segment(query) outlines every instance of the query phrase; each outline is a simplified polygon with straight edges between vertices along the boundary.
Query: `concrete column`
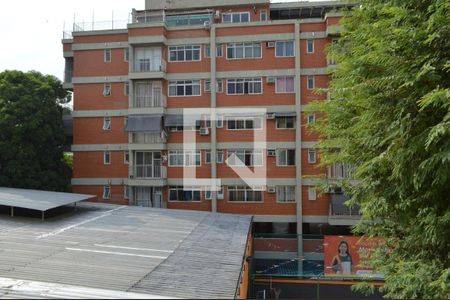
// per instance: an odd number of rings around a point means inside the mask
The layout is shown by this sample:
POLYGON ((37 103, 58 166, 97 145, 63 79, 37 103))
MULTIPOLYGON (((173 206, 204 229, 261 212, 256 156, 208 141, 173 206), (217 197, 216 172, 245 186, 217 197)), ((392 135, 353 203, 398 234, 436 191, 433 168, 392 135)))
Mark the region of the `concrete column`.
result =
MULTIPOLYGON (((216 70, 216 28, 214 24, 211 24, 210 33, 210 54, 211 68, 210 72, 211 74, 210 80, 211 102, 211 108, 213 111, 216 107, 217 103, 216 70)), ((211 179, 217 179, 217 165, 216 161, 217 147, 217 133, 216 122, 215 120, 211 122, 211 179)), ((211 212, 217 212, 217 192, 213 191, 212 193, 211 212)))
POLYGON ((295 26, 295 84, 295 92, 296 112, 297 116, 296 121, 296 202, 296 214, 297 226, 298 244, 299 272, 302 272, 302 266, 303 246, 302 231, 303 227, 302 225, 303 221, 302 214, 302 170, 301 151, 302 149, 301 144, 302 140, 301 131, 301 113, 302 109, 301 100, 301 81, 300 40, 300 23, 296 21, 295 26))

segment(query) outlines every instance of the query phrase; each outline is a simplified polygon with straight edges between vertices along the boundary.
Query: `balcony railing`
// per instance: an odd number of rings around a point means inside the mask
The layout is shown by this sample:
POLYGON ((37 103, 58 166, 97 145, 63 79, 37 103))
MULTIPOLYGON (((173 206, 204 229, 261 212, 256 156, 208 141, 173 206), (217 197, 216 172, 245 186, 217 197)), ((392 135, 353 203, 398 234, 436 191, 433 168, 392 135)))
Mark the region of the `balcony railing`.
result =
POLYGON ((164 23, 167 27, 188 26, 192 26, 199 25, 204 26, 205 22, 209 22, 210 25, 212 21, 212 14, 205 11, 203 11, 207 13, 188 14, 168 15, 163 11, 133 11, 133 23, 151 24, 154 23, 164 23))
POLYGON ((344 194, 333 194, 331 198, 330 209, 330 216, 361 216, 360 212, 359 207, 355 206, 356 207, 352 207, 346 206, 344 203, 350 198, 344 194))
POLYGON ((167 142, 167 138, 166 138, 164 133, 159 134, 143 133, 134 133, 132 137, 132 142, 135 144, 158 144, 165 143, 167 142))
POLYGON ((166 64, 165 60, 161 60, 157 61, 149 59, 136 59, 134 62, 134 72, 165 72, 166 70, 166 64))
POLYGON ((349 178, 351 177, 353 172, 354 172, 354 165, 337 163, 333 165, 328 167, 328 178, 339 179, 349 178))
POLYGON ((135 165, 133 169, 134 172, 133 177, 136 179, 166 179, 167 177, 167 169, 165 166, 145 165, 135 165))
POLYGON ((166 102, 167 104, 166 96, 161 94, 155 94, 151 95, 143 95, 145 96, 137 95, 134 98, 133 108, 157 107, 161 107, 165 108, 167 106, 166 102))

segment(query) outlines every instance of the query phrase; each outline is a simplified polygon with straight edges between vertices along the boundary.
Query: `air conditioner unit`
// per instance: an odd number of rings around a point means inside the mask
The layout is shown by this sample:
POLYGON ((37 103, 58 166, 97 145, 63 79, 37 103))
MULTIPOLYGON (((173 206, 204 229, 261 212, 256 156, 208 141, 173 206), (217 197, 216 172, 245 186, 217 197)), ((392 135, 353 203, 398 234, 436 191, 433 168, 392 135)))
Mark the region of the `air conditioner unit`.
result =
POLYGON ((268 187, 267 192, 270 193, 276 193, 276 187, 268 187))
POLYGON ((162 160, 163 162, 167 162, 168 160, 168 156, 166 155, 162 155, 162 160))
POLYGON ((267 115, 267 119, 275 119, 275 113, 268 113, 267 115))
POLYGON ((267 152, 268 156, 276 156, 276 150, 272 149, 268 149, 267 152))
POLYGON ((129 177, 130 179, 134 179, 134 175, 132 174, 130 174, 129 177))
POLYGON ((216 10, 214 14, 214 18, 218 19, 219 17, 220 19, 220 11, 218 10, 216 10))
POLYGON ((266 47, 269 48, 274 48, 275 46, 275 42, 273 41, 269 41, 266 43, 266 47))
POLYGON ((266 83, 271 84, 275 83, 275 77, 271 76, 267 77, 266 78, 266 83))
POLYGON ((203 128, 200 128, 200 135, 204 136, 209 135, 209 128, 205 127, 201 127, 203 128))
POLYGON ((211 25, 210 21, 205 21, 204 24, 203 23, 205 29, 210 29, 211 25))

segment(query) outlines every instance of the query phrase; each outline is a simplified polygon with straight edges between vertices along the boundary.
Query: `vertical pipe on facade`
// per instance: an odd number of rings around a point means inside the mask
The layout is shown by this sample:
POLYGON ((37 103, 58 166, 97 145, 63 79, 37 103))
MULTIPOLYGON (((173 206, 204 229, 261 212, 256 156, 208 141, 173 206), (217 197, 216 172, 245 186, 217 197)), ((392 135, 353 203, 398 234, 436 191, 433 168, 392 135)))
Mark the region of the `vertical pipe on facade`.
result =
POLYGON ((301 161, 302 153, 302 142, 301 127, 302 123, 301 116, 302 107, 301 102, 301 60, 300 53, 301 55, 300 42, 300 24, 297 20, 295 24, 295 80, 296 84, 295 89, 296 115, 297 113, 296 124, 296 212, 298 243, 299 272, 302 272, 302 262, 301 258, 303 255, 303 240, 302 231, 303 227, 302 225, 303 221, 302 214, 302 159, 301 161))
MULTIPOLYGON (((128 173, 128 181, 131 179, 130 176, 132 173, 134 176, 134 155, 133 151, 128 150, 128 149, 132 148, 130 147, 133 141, 132 140, 132 132, 128 133, 128 144, 129 146, 127 150, 129 152, 128 173)), ((128 109, 132 108, 133 107, 134 97, 134 83, 132 80, 128 80, 129 84, 128 109)), ((134 47, 130 45, 128 49, 129 51, 128 61, 129 67, 129 76, 132 71, 133 73, 134 63, 134 47)), ((129 189, 129 200, 132 204, 134 201, 134 189, 128 183, 129 189)), ((129 110, 127 115, 128 116, 129 114, 129 110)))
MULTIPOLYGON (((211 21, 210 34, 210 64, 211 68, 210 73, 211 73, 210 78, 211 104, 211 108, 215 113, 216 104, 217 100, 216 75, 216 30, 215 26, 211 21)), ((211 179, 214 180, 217 178, 217 148, 216 150, 217 142, 217 135, 216 120, 211 120, 211 179)), ((211 207, 212 212, 217 212, 217 192, 213 190, 212 194, 211 207)))

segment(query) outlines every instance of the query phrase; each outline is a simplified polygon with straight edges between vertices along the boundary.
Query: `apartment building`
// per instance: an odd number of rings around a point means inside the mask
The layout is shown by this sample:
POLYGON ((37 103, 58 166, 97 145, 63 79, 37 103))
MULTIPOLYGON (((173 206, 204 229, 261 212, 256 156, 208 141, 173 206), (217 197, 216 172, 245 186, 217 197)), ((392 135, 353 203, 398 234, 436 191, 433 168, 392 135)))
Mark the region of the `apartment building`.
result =
POLYGON ((255 215, 254 222, 275 224, 280 228, 294 226, 299 234, 313 224, 352 225, 359 218, 358 213, 342 205, 345 197, 338 189, 321 194, 316 186, 325 180, 330 182, 346 176, 349 170, 342 166, 319 168, 320 150, 315 147, 318 136, 307 129, 306 124, 315 122, 321 115, 305 113, 305 105, 314 100, 328 101, 327 94, 316 94, 314 89, 327 87, 334 62, 326 58, 325 47, 339 37, 339 21, 342 15, 335 9, 345 9, 349 5, 335 1, 315 2, 271 3, 267 0, 231 0, 227 1, 179 0, 146 0, 146 10, 133 10, 131 20, 120 29, 74 26, 74 31, 63 39, 66 74, 64 86, 74 91, 73 136, 74 167, 72 183, 74 192, 97 195, 99 202, 131 205, 255 215), (199 179, 221 179, 221 187, 217 190, 198 187, 187 188, 182 182, 187 168, 199 179), (264 186, 250 185, 235 170, 240 167, 253 169, 264 166, 266 180, 264 186), (207 116, 187 127, 182 113, 188 108, 201 111, 210 109, 220 112, 212 119, 207 116), (264 147, 254 147, 254 133, 263 130, 266 137, 264 147), (221 113, 226 109, 237 111, 240 115, 221 113), (195 143, 195 148, 186 149, 185 143, 195 143), (195 138, 186 140, 186 132, 195 138))

